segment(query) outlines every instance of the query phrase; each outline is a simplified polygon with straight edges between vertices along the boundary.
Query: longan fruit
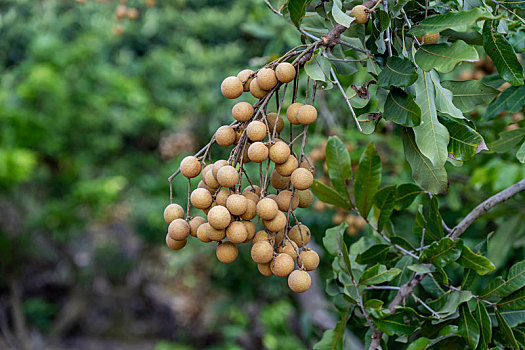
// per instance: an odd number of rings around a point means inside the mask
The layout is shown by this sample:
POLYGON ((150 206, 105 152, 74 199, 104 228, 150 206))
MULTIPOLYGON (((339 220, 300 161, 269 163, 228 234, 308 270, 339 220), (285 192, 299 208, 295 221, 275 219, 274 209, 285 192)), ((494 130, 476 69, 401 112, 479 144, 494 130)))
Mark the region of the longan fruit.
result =
POLYGON ((355 17, 355 23, 359 24, 363 24, 367 22, 370 16, 368 8, 362 5, 357 5, 351 10, 350 15, 350 16, 355 17))
POLYGON ((166 243, 169 248, 173 250, 179 250, 183 248, 187 243, 187 239, 181 240, 175 240, 170 237, 168 233, 166 236, 166 243))
POLYGON ((254 243, 254 244, 258 242, 263 241, 271 243, 271 239, 272 237, 270 234, 263 230, 259 231, 255 234, 255 235, 252 242, 254 243))
POLYGON ((252 75, 254 72, 252 70, 248 69, 244 69, 237 74, 237 78, 238 78, 242 81, 240 82, 244 82, 243 87, 243 91, 246 92, 250 91, 250 85, 251 81, 255 78, 249 76, 252 75))
POLYGON ((300 107, 297 112, 297 120, 300 124, 304 125, 308 125, 312 124, 316 121, 317 117, 317 111, 315 107, 311 105, 305 105, 301 107, 300 107))
POLYGON ((296 71, 293 65, 287 62, 283 62, 279 64, 278 64, 275 70, 275 74, 278 80, 283 83, 287 83, 291 81, 295 78, 296 74, 296 71))
POLYGON ((295 194, 299 200, 299 204, 298 207, 303 208, 307 208, 311 206, 313 202, 313 193, 309 190, 296 190, 295 194))
POLYGON ((207 171, 205 178, 203 179, 205 184, 210 188, 213 189, 209 192, 215 192, 220 185, 219 184, 216 177, 213 175, 213 171, 209 171, 208 173, 207 171))
POLYGON ((151 8, 155 6, 156 2, 156 0, 146 0, 145 3, 148 8, 151 8))
POLYGON ((288 238, 296 243, 298 247, 302 247, 306 245, 310 240, 311 236, 311 233, 308 227, 302 224, 297 224, 290 229, 288 233, 288 238))
POLYGON ((251 256, 253 261, 257 263, 267 263, 271 261, 272 260, 274 251, 272 245, 268 242, 262 241, 261 241, 254 243, 251 249, 251 256))
POLYGON ((228 164, 226 160, 217 160, 213 165, 212 169, 212 173, 215 178, 217 178, 217 175, 220 168, 227 165, 228 164))
POLYGON ((311 284, 311 278, 309 274, 305 271, 301 270, 295 270, 291 272, 288 278, 288 282, 289 288, 293 291, 297 293, 302 293, 306 291, 310 288, 311 284))
POLYGON ((183 208, 178 204, 172 203, 167 206, 164 211, 164 219, 167 224, 169 224, 176 219, 183 219, 185 214, 183 208))
POLYGON ((124 5, 118 5, 115 11, 115 16, 117 20, 120 20, 124 18, 127 14, 127 7, 124 5))
POLYGON ((278 212, 277 214, 273 219, 269 220, 263 220, 263 223, 267 229, 273 232, 277 232, 285 228, 287 219, 286 220, 286 216, 283 212, 279 211, 278 212))
POLYGON ((250 103, 246 102, 240 102, 236 104, 235 104, 232 109, 232 115, 237 121, 241 122, 245 122, 251 119, 253 115, 254 111, 253 107, 250 103))
POLYGON ((310 165, 307 160, 302 159, 304 160, 301 161, 300 168, 303 168, 307 170, 313 175, 315 175, 315 168, 311 166, 310 165))
POLYGON ((201 164, 197 158, 193 156, 187 156, 181 161, 180 166, 180 170, 183 175, 188 178, 193 178, 199 175, 201 171, 201 164))
POLYGON ((314 251, 310 249, 305 250, 307 251, 302 251, 300 254, 300 258, 302 262, 304 267, 307 271, 311 271, 316 269, 318 267, 320 260, 319 255, 314 251))
POLYGON ((213 164, 209 164, 205 165, 201 172, 201 179, 204 179, 206 174, 210 171, 212 171, 213 167, 213 164))
POLYGON ((276 125, 276 134, 280 133, 284 127, 284 121, 282 117, 281 116, 277 116, 277 113, 273 112, 266 115, 266 118, 269 128, 270 133, 273 134, 274 125, 276 125))
MULTIPOLYGON (((252 220, 256 215, 256 204, 254 201, 247 199, 246 200, 246 210, 241 216, 242 219, 245 220, 252 220)), ((246 195, 242 195, 246 198, 246 195)), ((256 195, 254 194, 253 194, 254 196, 256 195)))
POLYGON ((221 91, 224 97, 228 98, 229 99, 233 99, 237 98, 242 95, 243 89, 243 85, 240 79, 235 76, 231 76, 224 79, 221 85, 221 91))
POLYGON ((267 134, 267 129, 265 123, 264 123, 260 121, 253 121, 248 124, 248 125, 246 129, 246 133, 248 138, 252 141, 260 141, 264 140, 267 134))
POLYGON ((248 154, 248 150, 251 145, 250 141, 249 143, 248 141, 243 151, 243 164, 247 164, 251 162, 251 161, 248 154))
POLYGON ((254 202, 254 204, 257 204, 259 200, 259 196, 254 192, 248 191, 243 191, 243 196, 244 196, 249 200, 254 202))
POLYGON ((230 194, 228 189, 222 189, 217 193, 215 201, 217 205, 226 206, 226 201, 230 194))
POLYGON ((222 125, 224 126, 219 127, 215 134, 215 138, 217 143, 221 146, 226 147, 234 144, 234 143, 236 139, 236 133, 234 129, 230 126, 226 125, 222 125))
POLYGON ((273 274, 279 277, 285 277, 289 275, 294 269, 294 261, 290 255, 281 253, 275 257, 271 263, 271 270, 273 274))
POLYGON ((190 227, 188 223, 183 219, 175 219, 175 220, 171 222, 168 228, 168 233, 171 238, 179 241, 183 240, 187 238, 190 232, 190 227))
POLYGON ((268 91, 263 89, 258 85, 257 80, 258 79, 253 79, 250 83, 250 93, 256 98, 261 99, 265 97, 268 92, 268 91))
POLYGON ((438 33, 425 33, 422 37, 420 41, 423 44, 435 44, 439 41, 440 35, 439 31, 438 33))
POLYGON ((234 221, 227 227, 226 231, 226 235, 230 242, 235 243, 244 243, 248 236, 248 232, 245 225, 240 221, 234 221))
POLYGON ((220 244, 219 244, 216 250, 216 255, 219 261, 226 264, 232 263, 237 258, 238 254, 238 249, 236 245, 230 242, 224 242, 220 244))
POLYGON ((226 203, 226 207, 232 215, 240 216, 241 215, 245 213, 247 209, 247 200, 243 195, 237 194, 231 194, 227 199, 226 203))
POLYGON ((217 229, 224 229, 230 224, 231 218, 230 213, 226 207, 218 205, 212 208, 208 213, 208 221, 210 225, 217 229))
POLYGON ((197 237, 197 231, 198 229, 201 225, 206 223, 206 221, 203 217, 197 216, 195 217, 194 217, 189 221, 190 231, 190 235, 194 237, 197 237))
POLYGON ((211 240, 208 236, 207 233, 208 223, 206 223, 201 225, 200 225, 198 229, 197 230, 197 238, 201 241, 205 243, 207 243, 211 242, 211 240))
POLYGON ((271 199, 267 197, 262 199, 257 203, 256 208, 257 215, 262 219, 265 220, 270 220, 274 218, 277 214, 279 210, 277 203, 272 199, 271 199))
POLYGON ((290 176, 293 172, 293 171, 297 169, 299 164, 297 159, 294 155, 290 154, 288 158, 284 163, 280 164, 276 164, 275 167, 276 171, 282 176, 290 176))
POLYGON ((203 188, 196 188, 191 194, 190 199, 191 203, 195 208, 199 209, 203 209, 207 208, 211 205, 213 200, 212 197, 211 193, 207 190, 203 188))
POLYGON ((274 244, 276 245, 280 245, 280 244, 284 238, 284 230, 281 230, 275 234, 274 244))
POLYGON ((241 221, 244 225, 247 231, 248 235, 244 243, 246 243, 252 240, 254 237, 256 233, 256 227, 254 223, 250 221, 242 220, 244 221, 241 221))
POLYGON ((209 239, 213 241, 222 241, 226 236, 226 234, 225 229, 216 229, 208 223, 205 224, 206 230, 206 234, 209 239))
POLYGON ((259 272, 264 276, 265 276, 269 277, 273 275, 271 268, 271 263, 267 263, 265 264, 257 264, 259 272))
POLYGON ((236 145, 238 144, 243 133, 245 128, 242 124, 241 126, 238 126, 238 128, 236 132, 236 139, 234 144, 236 145))
POLYGON ((290 255, 294 260, 297 259, 298 255, 298 248, 297 244, 293 241, 292 241, 288 239, 284 242, 284 244, 278 247, 276 251, 279 253, 284 253, 290 255))
POLYGON ((248 156, 250 160, 256 163, 260 163, 267 159, 268 157, 268 152, 269 154, 268 148, 264 143, 260 142, 253 142, 248 149, 248 156))
POLYGON ((135 8, 129 8, 126 13, 127 17, 131 20, 134 20, 138 18, 139 13, 137 9, 135 8))
POLYGON ((285 162, 288 158, 290 154, 290 149, 288 145, 284 142, 282 141, 277 141, 276 143, 271 146, 269 152, 269 156, 271 160, 272 161, 277 164, 281 164, 285 162))
POLYGON ((298 125, 299 123, 297 119, 297 113, 298 111, 304 104, 297 102, 295 102, 288 107, 287 112, 286 111, 287 118, 291 124, 298 125))
POLYGON ((214 202, 212 202, 212 204, 207 208, 201 210, 205 213, 204 214, 208 215, 209 211, 216 206, 218 205, 214 202))
POLYGON ((113 27, 113 34, 118 37, 119 36, 121 36, 124 32, 124 28, 119 24, 118 24, 113 27))
POLYGON ((295 188, 299 190, 305 190, 311 187, 313 183, 313 176, 309 170, 302 168, 296 168, 298 169, 294 170, 292 174, 290 179, 293 186, 295 188))
POLYGON ((249 185, 243 190, 243 194, 247 193, 248 192, 253 192, 259 197, 261 193, 261 188, 259 186, 255 185, 249 185))
POLYGON ((292 201, 292 204, 291 209, 294 210, 298 207, 299 203, 299 199, 294 195, 292 200, 292 191, 288 190, 283 190, 285 191, 281 191, 277 197, 277 203, 280 211, 287 212, 290 207, 290 201, 292 201))
POLYGON ((238 175, 237 171, 233 166, 227 165, 220 168, 217 174, 217 178, 218 182, 221 186, 229 188, 234 186, 237 183, 238 179, 238 175))
POLYGON ((270 182, 272 186, 276 189, 280 190, 286 188, 290 182, 290 177, 286 177, 282 176, 274 169, 271 174, 270 178, 270 182))
POLYGON ((255 81, 256 80, 259 87, 264 90, 270 90, 276 86, 277 82, 277 78, 274 70, 270 68, 263 68, 258 71, 255 81))

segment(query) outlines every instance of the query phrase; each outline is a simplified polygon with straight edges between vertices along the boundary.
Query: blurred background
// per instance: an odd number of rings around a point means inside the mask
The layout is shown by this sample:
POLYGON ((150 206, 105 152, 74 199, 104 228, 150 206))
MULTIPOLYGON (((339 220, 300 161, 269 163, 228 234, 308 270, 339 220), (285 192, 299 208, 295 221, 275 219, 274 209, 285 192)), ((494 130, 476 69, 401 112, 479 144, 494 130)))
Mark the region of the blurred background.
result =
MULTIPOLYGON (((331 303, 324 292, 324 280, 329 277, 330 261, 323 261, 311 291, 299 297, 290 292, 285 279, 261 277, 245 246, 236 262, 227 266, 216 261, 214 248, 192 238, 184 250, 172 252, 163 245, 167 228, 161 214, 169 201, 168 176, 176 170, 181 159, 204 146, 218 126, 230 122, 233 101, 222 98, 219 87, 223 78, 246 68, 256 69, 301 42, 295 27, 269 10, 262 0, 127 0, 0 0, 0 349, 55 349, 308 349, 319 339, 324 329, 335 326, 331 303)), ((323 117, 314 129, 306 150, 318 166, 317 177, 323 178, 324 139, 335 131, 345 139, 355 164, 368 141, 375 141, 385 164, 384 184, 402 179, 411 181, 410 170, 404 159, 402 145, 391 125, 380 123, 372 137, 355 132, 340 94, 321 91, 316 99, 323 117)), ((442 201, 443 215, 451 225, 464 213, 463 203, 474 203, 524 177, 523 168, 511 155, 495 158, 484 152, 461 168, 453 168, 450 194, 442 201)), ((347 220, 350 239, 366 233, 361 219, 318 202, 311 208, 298 211, 319 245, 327 227, 347 220)), ((511 248, 523 256, 523 219, 517 217, 504 223, 522 238, 504 249, 498 263, 501 267, 511 256, 511 248)), ((521 123, 521 113, 492 121, 489 128, 479 130, 487 141, 495 139, 508 123, 521 123)), ((492 65, 465 66, 464 75, 484 77, 494 71, 492 65)), ((175 202, 186 203, 186 189, 184 178, 174 180, 175 202)), ((397 214, 399 225, 411 231, 413 215, 397 214)), ((213 148, 215 160, 227 151, 213 148)), ((497 230, 497 221, 487 227, 497 230)))

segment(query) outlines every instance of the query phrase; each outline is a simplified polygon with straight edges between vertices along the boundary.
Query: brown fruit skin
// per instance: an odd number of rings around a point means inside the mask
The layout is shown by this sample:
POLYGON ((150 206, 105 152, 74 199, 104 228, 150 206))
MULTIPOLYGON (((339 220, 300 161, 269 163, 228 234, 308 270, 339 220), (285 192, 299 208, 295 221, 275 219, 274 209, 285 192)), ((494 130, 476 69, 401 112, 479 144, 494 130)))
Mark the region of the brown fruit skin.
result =
POLYGON ((435 44, 439 41, 440 35, 439 31, 438 33, 425 33, 420 41, 423 44, 435 44))
POLYGON ((275 70, 275 74, 278 80, 283 83, 287 83, 291 81, 295 78, 296 74, 296 71, 293 65, 289 63, 285 62, 278 64, 275 70))
POLYGON ((299 200, 299 205, 297 205, 301 208, 307 208, 311 206, 313 202, 313 193, 309 190, 299 190, 295 192, 299 200))
POLYGON ((274 70, 270 68, 263 68, 258 71, 256 79, 258 85, 261 89, 266 90, 270 90, 276 86, 277 82, 277 78, 274 70))
POLYGON ((205 228, 206 236, 212 241, 221 241, 226 237, 226 233, 224 229, 216 229, 208 223, 205 224, 205 228))
POLYGON ((188 223, 183 219, 175 219, 175 220, 171 222, 168 228, 168 233, 170 237, 174 240, 182 241, 183 240, 187 238, 190 232, 190 228, 188 223))
POLYGON ((252 240, 254 237, 256 233, 256 227, 254 223, 250 221, 243 221, 245 220, 241 221, 244 225, 247 231, 248 235, 244 243, 246 243, 252 240))
POLYGON ((183 248, 184 248, 187 243, 187 239, 181 240, 175 240, 170 237, 168 233, 166 236, 166 243, 168 247, 172 250, 179 250, 183 248))
POLYGON ((176 219, 183 219, 185 214, 183 208, 178 204, 172 203, 167 206, 164 211, 164 219, 167 224, 169 224, 176 219))
POLYGON ((232 115, 237 121, 241 122, 245 122, 251 119, 254 113, 254 109, 252 105, 250 103, 246 102, 240 102, 236 104, 235 104, 232 109, 232 115))
POLYGON ((263 89, 258 85, 257 80, 258 79, 253 79, 250 84, 250 93, 256 98, 261 99, 265 97, 268 92, 268 91, 263 89))
POLYGON ((256 209, 257 214, 261 219, 266 220, 270 220, 274 218, 277 214, 279 210, 277 203, 272 199, 266 197, 266 198, 261 199, 257 204, 256 209))
POLYGON ((310 166, 310 165, 307 160, 303 160, 300 165, 300 168, 303 168, 307 170, 313 175, 315 175, 315 168, 310 166))
POLYGON ((290 177, 286 177, 282 176, 274 169, 271 174, 270 178, 270 182, 272 186, 276 189, 280 190, 286 188, 290 182, 290 177))
POLYGON ((221 186, 229 188, 234 186, 237 183, 238 179, 238 175, 237 170, 233 167, 229 165, 227 165, 220 168, 217 174, 217 178, 218 182, 221 186))
POLYGON ((217 178, 213 175, 213 170, 212 172, 208 172, 203 180, 204 180, 204 183, 213 190, 209 192, 215 192, 218 187, 220 186, 218 180, 217 182, 217 178))
POLYGON ((117 20, 120 20, 124 18, 127 14, 127 7, 124 5, 118 5, 115 12, 115 16, 117 20))
POLYGON ((319 255, 314 251, 310 249, 305 250, 307 251, 302 251, 300 254, 300 261, 302 261, 304 267, 307 271, 311 271, 316 269, 318 267, 320 260, 319 255))
POLYGON ((254 192, 248 191, 243 191, 243 196, 244 196, 249 200, 254 202, 254 204, 257 204, 259 200, 259 196, 254 192))
POLYGON ((207 173, 213 169, 213 164, 207 164, 209 165, 205 165, 201 172, 201 179, 203 179, 207 173))
POLYGON ((279 245, 282 241, 284 237, 284 230, 280 230, 282 231, 277 232, 275 236, 275 240, 274 244, 277 245, 279 245))
POLYGON ((264 143, 260 142, 254 142, 253 144, 249 146, 248 151, 248 156, 250 160, 256 163, 260 163, 264 161, 268 158, 268 152, 269 154, 268 148, 264 143))
POLYGON ((189 178, 193 178, 199 175, 201 171, 201 164, 197 158, 193 156, 187 156, 181 161, 180 168, 181 172, 185 177, 189 178))
POLYGON ((219 230, 224 229, 230 224, 231 218, 230 213, 226 207, 222 206, 214 206, 208 213, 208 221, 210 225, 219 230))
POLYGON ((296 243, 290 240, 286 240, 282 246, 278 247, 276 251, 279 253, 282 253, 290 255, 294 260, 297 259, 298 255, 298 247, 296 243))
POLYGON ((219 261, 226 264, 232 263, 237 258, 238 254, 238 248, 233 243, 229 242, 223 242, 217 247, 216 251, 216 255, 219 261))
POLYGON ((293 271, 294 267, 294 260, 288 254, 280 253, 275 257, 271 263, 271 270, 273 274, 279 277, 285 277, 289 275, 293 271))
POLYGON ((302 224, 293 226, 288 233, 288 238, 296 243, 298 247, 302 247, 306 245, 310 240, 311 236, 311 233, 308 227, 302 224))
MULTIPOLYGON (((242 219, 245 220, 252 220, 256 215, 256 205, 254 201, 247 199, 246 200, 246 210, 241 216, 242 219)), ((242 195, 245 196, 247 195, 242 195)))
POLYGON ((211 193, 215 193, 217 189, 209 186, 202 180, 198 182, 198 188, 203 188, 207 190, 211 193))
POLYGON ((283 212, 279 211, 278 212, 277 214, 273 219, 269 220, 263 220, 263 223, 267 229, 273 232, 277 232, 284 229, 286 225, 286 216, 283 212))
POLYGON ((246 133, 248 137, 250 140, 255 142, 264 140, 267 134, 267 129, 265 123, 264 123, 260 121, 253 121, 248 124, 248 125, 246 129, 246 133))
POLYGON ((247 209, 247 199, 243 196, 239 194, 233 194, 228 197, 228 198, 226 202, 226 207, 232 215, 239 216, 245 213, 247 209))
POLYGON ((196 188, 191 194, 190 199, 191 203, 195 208, 199 209, 203 209, 207 208, 211 205, 213 200, 212 197, 211 193, 206 189, 202 188, 196 188))
POLYGON ((297 120, 300 124, 304 125, 308 125, 312 124, 316 121, 317 117, 317 111, 315 107, 311 105, 305 105, 301 107, 300 107, 297 112, 297 120))
POLYGON ((266 119, 268 123, 270 133, 273 134, 274 125, 276 124, 277 125, 276 130, 276 134, 280 133, 284 127, 284 121, 282 117, 280 116, 277 117, 277 113, 272 112, 267 114, 266 119))
POLYGON ((259 263, 267 263, 271 261, 272 260, 274 251, 272 246, 269 242, 261 241, 260 241, 255 243, 252 247, 251 252, 251 256, 254 262, 259 263))
POLYGON ((129 8, 126 14, 129 19, 134 20, 138 18, 139 13, 137 9, 135 8, 129 8))
POLYGON ((248 77, 254 73, 253 71, 249 69, 246 69, 241 71, 237 74, 237 78, 238 78, 242 81, 240 82, 245 82, 243 85, 243 91, 246 92, 250 91, 250 85, 251 81, 255 78, 251 77, 248 77))
POLYGON ((299 203, 299 200, 294 194, 293 199, 291 198, 292 194, 292 192, 288 190, 284 190, 286 191, 281 191, 277 197, 277 203, 280 211, 287 212, 290 207, 290 201, 292 201, 292 210, 294 210, 298 207, 299 203))
POLYGON ((302 293, 306 291, 310 288, 311 284, 311 278, 309 274, 305 271, 299 270, 295 270, 288 276, 288 284, 291 290, 297 293, 302 293))
POLYGON ((269 277, 273 275, 271 268, 271 263, 267 263, 265 264, 257 264, 259 272, 264 276, 265 276, 269 277))
POLYGON ((248 192, 252 192, 256 194, 259 197, 261 193, 261 188, 259 186, 255 185, 249 185, 243 190, 243 194, 247 193, 248 192))
POLYGON ((213 165, 212 169, 212 173, 215 178, 217 178, 217 175, 220 168, 227 165, 228 164, 226 160, 217 160, 213 165))
POLYGON ((291 154, 288 158, 284 163, 275 165, 275 168, 278 173, 283 176, 290 176, 293 172, 294 170, 298 168, 298 160, 292 155, 291 154))
POLYGON ((197 216, 195 217, 194 217, 189 221, 190 231, 190 235, 194 237, 197 237, 197 231, 198 229, 201 225, 206 223, 206 221, 203 217, 197 216))
POLYGON ((368 8, 362 5, 357 5, 351 10, 350 15, 351 16, 356 18, 355 23, 359 24, 363 24, 367 22, 369 18, 368 8))
POLYGON ((311 187, 313 183, 313 176, 309 170, 302 168, 296 168, 298 169, 294 170, 292 174, 290 179, 293 186, 295 188, 299 190, 305 190, 311 187))
POLYGON ((243 89, 243 85, 240 79, 234 76, 230 76, 230 77, 225 78, 221 84, 221 91, 224 97, 228 98, 229 99, 233 99, 237 98, 242 95, 243 89))
POLYGON ((304 104, 297 102, 295 102, 289 106, 286 113, 287 117, 287 118, 291 124, 298 125, 299 123, 297 119, 297 111, 298 111, 300 107, 304 106, 304 104))
POLYGON ((272 235, 263 230, 259 231, 255 234, 255 235, 252 242, 255 244, 257 242, 262 241, 269 242, 271 245, 271 241, 272 235))
POLYGON ((277 141, 276 143, 271 146, 269 152, 269 156, 272 161, 277 164, 281 164, 285 162, 288 158, 290 154, 290 149, 288 145, 284 142, 282 141, 277 141))
POLYGON ((217 143, 221 146, 226 147, 234 144, 234 143, 236 139, 236 133, 234 129, 230 126, 225 125, 220 127, 219 127, 215 134, 215 138, 217 143))
POLYGON ((240 221, 235 221, 230 224, 226 230, 226 235, 229 240, 233 243, 244 243, 248 236, 248 232, 245 225, 240 221))
POLYGON ((216 197, 215 202, 217 205, 226 206, 226 202, 230 194, 230 190, 226 189, 222 189, 217 193, 216 197))
POLYGON ((211 242, 211 240, 207 235, 207 228, 208 224, 206 223, 207 224, 200 225, 198 229, 197 230, 197 238, 201 241, 205 243, 207 243, 211 242))

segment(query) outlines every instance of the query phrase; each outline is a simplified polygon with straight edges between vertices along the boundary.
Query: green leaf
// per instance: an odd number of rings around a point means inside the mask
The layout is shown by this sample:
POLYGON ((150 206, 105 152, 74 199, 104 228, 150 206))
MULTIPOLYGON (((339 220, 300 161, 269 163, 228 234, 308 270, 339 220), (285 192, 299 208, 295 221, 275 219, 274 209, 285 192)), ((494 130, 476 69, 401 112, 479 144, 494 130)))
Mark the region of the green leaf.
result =
POLYGON ((438 267, 444 267, 450 263, 455 261, 460 257, 462 248, 462 241, 455 242, 451 238, 445 237, 438 242, 434 242, 426 249, 424 249, 422 254, 419 260, 424 263, 431 263, 438 267))
POLYGON ((340 0, 334 0, 333 2, 332 11, 332 15, 337 23, 342 25, 346 27, 350 27, 350 24, 356 19, 353 17, 351 17, 341 10, 342 5, 340 0))
POLYGON ((388 89, 390 86, 405 87, 412 85, 417 79, 416 67, 414 65, 409 59, 393 56, 387 58, 387 60, 384 68, 381 72, 378 77, 378 84, 382 87, 388 89))
POLYGON ((525 137, 525 128, 518 128, 520 129, 515 129, 507 131, 501 132, 499 135, 499 139, 489 144, 490 150, 499 153, 503 153, 507 152, 511 150, 519 144, 525 137))
POLYGON ((478 146, 483 140, 480 134, 469 126, 454 120, 444 117, 439 117, 440 122, 448 129, 450 137, 450 141, 448 145, 448 151, 456 160, 463 161, 468 161, 475 155, 478 150, 478 146))
POLYGON ((400 211, 406 208, 411 205, 415 198, 420 194, 426 192, 422 188, 417 185, 410 183, 405 183, 397 186, 396 193, 396 200, 395 209, 400 211))
POLYGON ((480 297, 484 299, 494 296, 500 298, 505 297, 521 288, 525 287, 525 261, 521 261, 513 265, 510 269, 507 278, 505 280, 499 276, 491 281, 488 285, 483 291, 480 297))
POLYGON ((458 63, 463 62, 474 62, 479 60, 478 54, 475 48, 460 40, 459 40, 451 44, 447 43, 437 44, 421 45, 415 55, 415 63, 424 70, 427 71, 434 69, 442 73, 447 73, 453 70, 458 63))
POLYGON ((412 342, 408 345, 407 350, 425 350, 432 341, 431 339, 425 337, 421 337, 412 342))
MULTIPOLYGON (((515 327, 520 324, 524 322, 525 322, 525 310, 501 310, 500 313, 510 327, 515 327)), ((490 312, 489 315, 495 317, 494 313, 490 312)))
POLYGON ((375 194, 374 199, 374 204, 379 211, 379 214, 377 227, 380 232, 384 226, 388 222, 393 211, 396 200, 396 185, 391 185, 381 189, 375 194))
POLYGON ((435 194, 446 192, 448 185, 447 173, 444 167, 439 168, 433 165, 431 161, 425 156, 421 152, 417 147, 413 131, 408 128, 402 128, 402 137, 405 155, 408 162, 412 170, 412 176, 416 183, 432 193, 435 194))
POLYGON ((521 86, 512 86, 506 89, 494 102, 490 104, 485 114, 484 119, 490 120, 494 118, 502 112, 510 113, 514 113, 522 110, 525 105, 525 85, 521 86))
POLYGON ((437 311, 441 318, 445 318, 450 316, 457 312, 459 306, 463 303, 467 302, 473 298, 471 291, 451 291, 446 297, 446 302, 441 309, 437 311))
POLYGON ((386 261, 387 254, 391 246, 387 244, 377 244, 370 247, 363 252, 357 256, 356 261, 357 263, 365 265, 373 263, 380 263, 386 261))
POLYGON ((516 157, 520 163, 525 163, 525 142, 523 142, 518 150, 516 154, 516 157))
POLYGON ((351 161, 349 153, 344 143, 336 136, 330 136, 326 145, 326 161, 328 169, 328 173, 332 184, 335 189, 341 196, 346 198, 349 200, 348 192, 346 188, 346 181, 352 177, 351 161))
POLYGON ((323 244, 330 255, 334 256, 338 256, 342 252, 344 241, 343 243, 344 232, 348 226, 345 221, 338 226, 327 229, 324 237, 323 238, 323 244))
POLYGON ((507 323, 505 319, 500 313, 497 308, 496 310, 495 308, 495 312, 498 322, 498 327, 506 340, 511 346, 514 350, 519 348, 519 346, 512 330, 507 323))
POLYGON ((458 328, 459 332, 467 342, 472 349, 476 349, 480 337, 480 333, 479 326, 475 318, 471 314, 467 305, 460 305, 460 316, 458 328))
POLYGON ((454 105, 453 100, 453 96, 452 92, 442 86, 440 82, 440 78, 438 73, 434 71, 431 71, 431 78, 435 88, 435 97, 436 109, 443 114, 445 114, 453 118, 460 119, 465 119, 461 110, 454 105))
POLYGON ((304 69, 307 75, 312 79, 318 81, 326 82, 331 84, 331 81, 329 77, 330 73, 331 63, 327 58, 318 54, 319 55, 315 55, 305 64, 304 69))
POLYGON ((296 27, 300 27, 300 23, 306 12, 306 9, 311 0, 289 0, 288 3, 288 10, 290 14, 290 18, 293 23, 294 23, 296 27))
POLYGON ((516 86, 525 84, 524 83, 523 69, 516 56, 514 49, 497 29, 496 21, 491 20, 484 22, 483 31, 483 45, 487 54, 493 61, 500 76, 509 83, 516 86))
POLYGON ((373 142, 371 142, 361 156, 358 169, 355 178, 355 204, 361 215, 366 218, 371 208, 373 202, 373 198, 378 188, 381 181, 381 171, 382 169, 381 160, 376 150, 373 142))
POLYGON ((466 268, 474 269, 479 275, 484 275, 494 271, 495 267, 493 263, 487 258, 481 255, 475 254, 467 245, 463 245, 462 253, 458 261, 459 264, 466 268))
MULTIPOLYGON (((499 90, 496 89, 484 84, 479 80, 472 80, 468 81, 442 81, 441 83, 443 87, 451 91, 453 96, 452 103, 463 112, 470 112, 478 106, 488 104, 499 94, 499 90)), ((525 104, 525 97, 524 102, 525 104)))
POLYGON ((448 156, 447 146, 449 141, 449 136, 447 128, 439 123, 435 104, 435 89, 430 77, 430 73, 420 71, 418 79, 415 84, 416 92, 416 102, 421 110, 421 117, 422 121, 420 125, 413 128, 417 145, 422 154, 429 159, 436 168, 443 168, 448 156))
POLYGON ((319 342, 313 346, 313 350, 343 350, 343 336, 342 338, 338 332, 337 334, 335 330, 326 330, 323 334, 319 342))
POLYGON ((516 292, 506 297, 497 303, 498 308, 504 309, 507 310, 525 310, 525 289, 521 289, 516 292))
POLYGON ((524 10, 525 10, 525 2, 522 0, 506 0, 499 2, 499 3, 505 6, 513 8, 518 8, 524 10))
POLYGON ((401 308, 396 310, 396 313, 393 315, 380 320, 373 320, 373 322, 379 330, 389 335, 409 335, 413 333, 419 326, 418 321, 414 317, 414 312, 407 308, 401 308))
POLYGON ((409 30, 409 34, 414 35, 422 35, 426 33, 434 33, 443 31, 447 29, 452 29, 459 32, 464 32, 472 28, 472 25, 480 19, 488 19, 495 18, 488 12, 480 8, 476 8, 468 11, 450 11, 444 14, 435 15, 427 18, 415 25, 409 30))
MULTIPOLYGON (((441 215, 439 211, 439 202, 437 196, 433 196, 430 200, 427 220, 428 228, 426 234, 432 233, 434 238, 436 235, 440 238, 444 236, 443 225, 443 220, 441 215)), ((424 201, 427 201, 428 196, 424 201)))
POLYGON ((484 304, 478 300, 476 304, 476 319, 478 320, 480 328, 480 349, 489 349, 489 345, 491 341, 492 335, 492 324, 486 308, 484 304))
POLYGON ((335 205, 336 206, 348 210, 353 209, 350 203, 347 199, 342 197, 338 192, 317 180, 315 179, 311 189, 316 197, 323 202, 335 205))
POLYGON ((401 273, 401 270, 394 268, 388 270, 386 266, 381 264, 377 264, 364 271, 359 280, 359 285, 374 285, 379 284, 393 280, 397 275, 401 273))
POLYGON ((423 274, 430 273, 431 271, 427 265, 423 264, 414 264, 409 266, 408 265, 408 269, 417 273, 423 274))
POLYGON ((421 122, 421 111, 419 107, 416 103, 413 96, 404 92, 403 90, 393 87, 390 91, 385 102, 384 111, 382 115, 384 119, 389 120, 397 124, 409 127, 418 126, 421 122))

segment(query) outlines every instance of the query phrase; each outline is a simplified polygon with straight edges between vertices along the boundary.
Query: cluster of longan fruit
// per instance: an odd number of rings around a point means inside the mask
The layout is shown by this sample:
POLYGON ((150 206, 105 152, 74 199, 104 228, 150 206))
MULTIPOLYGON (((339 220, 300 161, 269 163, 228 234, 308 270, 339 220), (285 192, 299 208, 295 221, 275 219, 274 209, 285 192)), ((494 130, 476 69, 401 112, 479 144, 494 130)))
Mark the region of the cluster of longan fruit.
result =
POLYGON ((190 217, 179 204, 169 204, 164 211, 164 219, 169 224, 166 242, 169 248, 176 250, 183 248, 191 235, 203 242, 217 242, 216 256, 222 263, 232 263, 238 256, 238 244, 251 243, 251 256, 261 274, 268 276, 288 277, 288 285, 295 292, 302 293, 311 286, 311 278, 307 271, 315 270, 319 263, 319 255, 307 246, 311 236, 310 229, 299 221, 294 213, 295 209, 309 207, 313 201, 313 194, 309 189, 313 182, 314 168, 303 153, 307 127, 317 119, 317 111, 314 106, 295 102, 286 109, 286 116, 291 128, 295 125, 303 125, 303 143, 299 156, 294 153, 292 140, 286 141, 279 136, 286 122, 279 114, 280 106, 276 112, 266 113, 267 103, 273 93, 283 84, 287 84, 296 78, 296 66, 286 62, 275 62, 255 71, 243 70, 236 76, 227 77, 221 84, 221 92, 226 98, 234 99, 249 91, 255 97, 261 99, 253 105, 247 102, 239 102, 232 107, 232 115, 235 120, 232 124, 219 127, 208 147, 214 142, 224 147, 234 146, 227 161, 223 159, 207 164, 204 157, 189 156, 183 159, 179 168, 181 174, 189 179, 200 177, 199 185, 189 195, 189 200, 194 208, 202 210, 207 218, 199 216, 190 217), (243 166, 249 163, 260 164, 258 181, 250 180, 243 166), (243 174, 247 182, 241 190, 243 174), (290 224, 293 217, 295 224, 290 224))

